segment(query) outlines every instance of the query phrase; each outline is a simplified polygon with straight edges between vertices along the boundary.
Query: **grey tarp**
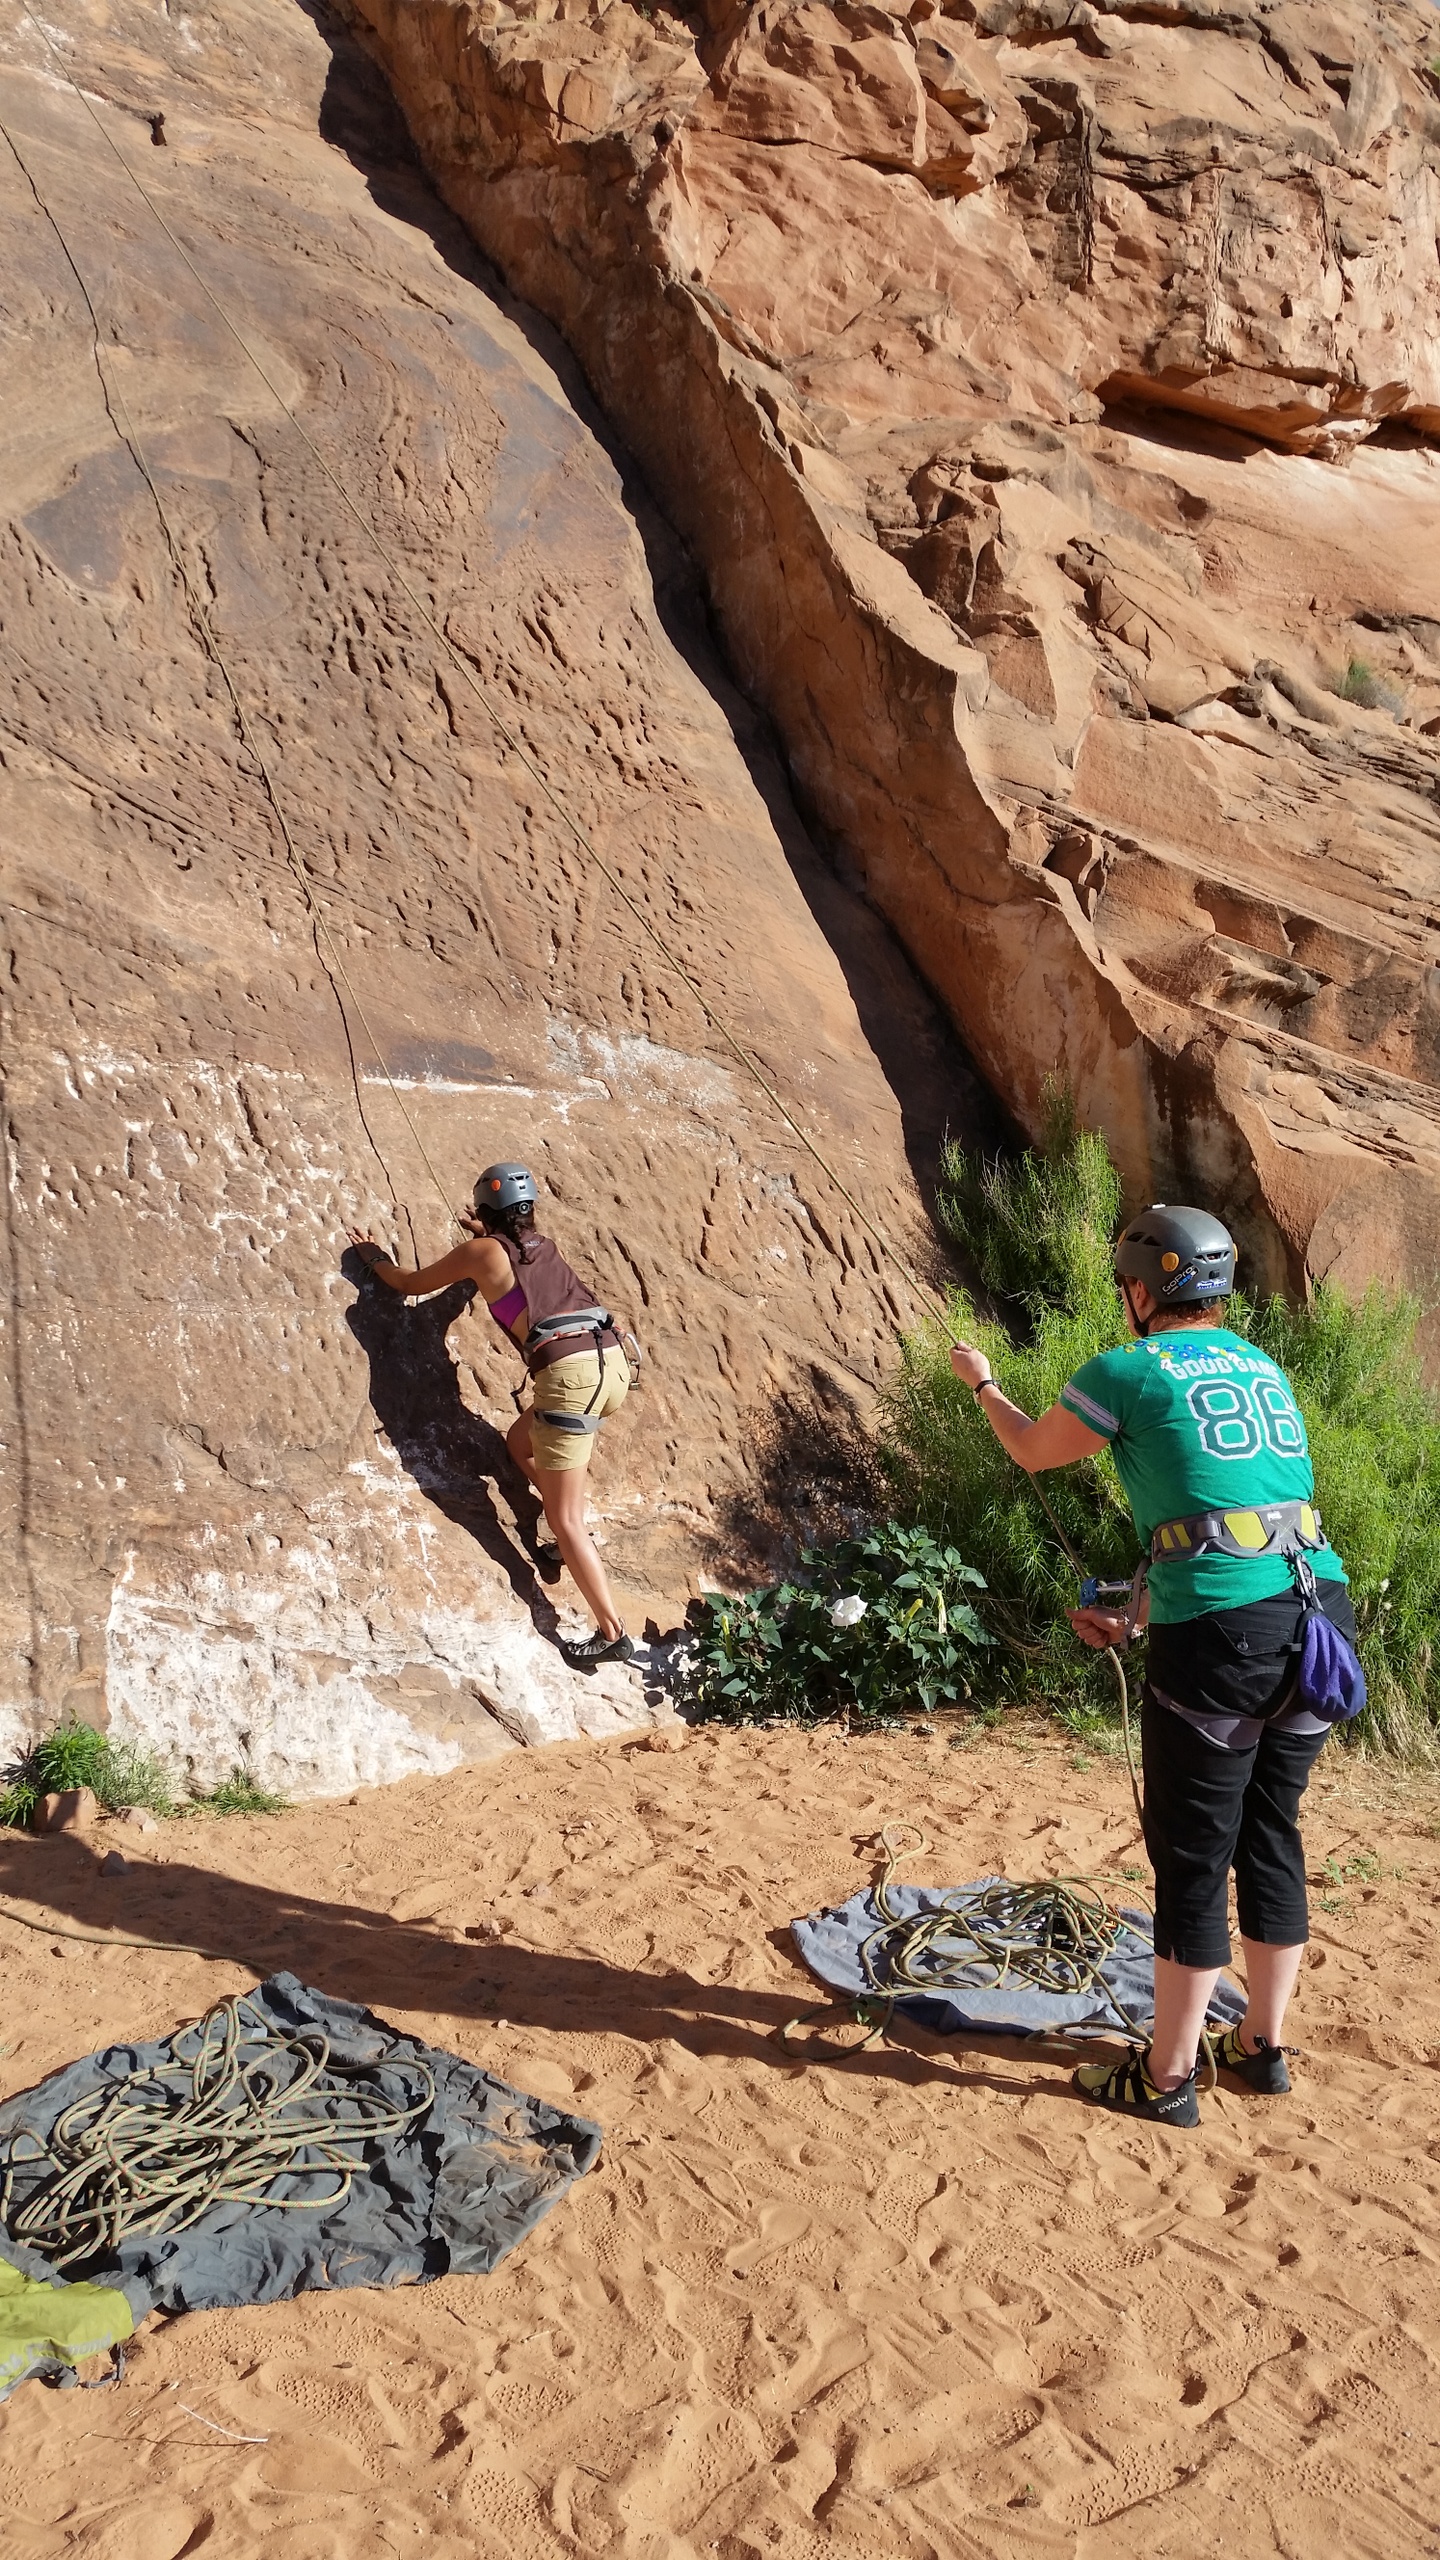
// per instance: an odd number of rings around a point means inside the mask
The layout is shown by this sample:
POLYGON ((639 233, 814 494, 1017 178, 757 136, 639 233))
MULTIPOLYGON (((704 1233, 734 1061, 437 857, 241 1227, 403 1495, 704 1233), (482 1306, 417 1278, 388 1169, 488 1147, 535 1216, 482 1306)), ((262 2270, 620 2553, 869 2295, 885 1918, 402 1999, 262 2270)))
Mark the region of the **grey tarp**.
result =
MULTIPOLYGON (((246 1997, 282 2035, 317 2029, 328 2039, 333 2063, 404 2107, 419 2092, 418 2063, 435 2077, 435 2101, 419 2122, 399 2134, 370 2140, 346 2200, 326 2211, 288 2211, 262 2204, 223 2204, 173 2238, 128 2237, 111 2257, 67 2271, 101 2283, 122 2284, 138 2320, 148 2309, 187 2310, 272 2301, 315 2287, 387 2286, 428 2281, 445 2272, 488 2273, 599 2156, 601 2128, 516 2090, 455 2055, 422 2045, 357 2006, 328 1998, 281 1972, 246 1997)), ((65 2108, 100 2085, 194 2048, 193 2031, 157 2044, 113 2047, 71 2065, 0 2107, 0 2160, 11 2154, 22 2129, 44 2136, 65 2108)), ((31 2191, 19 2144, 10 2219, 31 2191)), ((5 2255, 34 2269, 34 2256, 7 2243, 5 2255)), ((315 2194, 314 2176, 291 2184, 295 2194, 315 2194)))
MULTIPOLYGON (((1116 1997, 1089 1991, 1071 1998, 1010 1983, 995 1990, 977 1986, 919 1995, 906 1992, 896 2005, 937 2033, 982 2030, 1007 2033, 1112 2032, 1153 2018, 1153 1926, 1148 1913, 1125 1909, 1121 1937, 1101 1969, 1102 1981, 1116 1997)), ((832 1910, 792 1921, 792 1933, 803 1961, 823 1982, 848 1995, 873 1994, 861 1963, 860 1947, 883 1922, 870 1888, 832 1910)), ((906 1915, 937 1909, 953 1895, 978 1894, 1004 1879, 992 1877, 952 1889, 894 1885, 887 1896, 893 1911, 906 1915)), ((1244 1997, 1223 1977, 1211 2002, 1210 2017, 1228 2024, 1243 2016, 1244 1997)), ((883 1946, 871 1954, 882 1988, 886 1981, 883 1946)))

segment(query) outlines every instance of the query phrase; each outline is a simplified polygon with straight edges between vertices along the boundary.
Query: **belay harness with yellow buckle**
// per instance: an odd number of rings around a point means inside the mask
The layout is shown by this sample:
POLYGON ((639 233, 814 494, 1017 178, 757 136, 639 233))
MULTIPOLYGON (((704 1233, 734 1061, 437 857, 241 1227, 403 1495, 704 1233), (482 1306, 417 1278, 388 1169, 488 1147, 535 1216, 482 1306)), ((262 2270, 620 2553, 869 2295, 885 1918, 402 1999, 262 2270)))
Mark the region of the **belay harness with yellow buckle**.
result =
POLYGON ((1304 1705, 1327 1721, 1342 1721, 1359 1712, 1367 1699, 1363 1670, 1348 1640, 1325 1614, 1310 1554, 1330 1551, 1319 1513, 1309 1500, 1210 1511, 1163 1523, 1152 1532, 1149 1550, 1130 1583, 1104 1582, 1092 1577, 1082 1583, 1081 1605, 1092 1608, 1100 1597, 1128 1593, 1126 1640, 1135 1632, 1143 1589, 1152 1563, 1194 1560, 1211 1553, 1252 1561, 1271 1555, 1285 1560, 1304 1613, 1296 1681, 1284 1704, 1298 1696, 1304 1705))
POLYGON ((1210 1511, 1160 1524, 1152 1533, 1149 1551, 1129 1581, 1104 1581, 1094 1577, 1085 1578, 1081 1588, 1081 1606, 1092 1607, 1101 1596, 1130 1596, 1127 1635, 1134 1632, 1140 1600, 1151 1564, 1164 1561, 1193 1561, 1210 1552, 1249 1561, 1275 1554, 1287 1561, 1298 1595, 1307 1602, 1314 1599, 1317 1583, 1306 1552, 1328 1550, 1320 1517, 1311 1502, 1297 1501, 1260 1506, 1210 1511))
POLYGON ((1310 1502, 1296 1501, 1253 1507, 1211 1511, 1164 1523, 1151 1534, 1149 1562, 1191 1560, 1207 1553, 1218 1553, 1249 1561, 1268 1555, 1281 1555, 1289 1565, 1301 1597, 1307 1597, 1315 1579, 1306 1553, 1328 1548, 1319 1515, 1310 1502))

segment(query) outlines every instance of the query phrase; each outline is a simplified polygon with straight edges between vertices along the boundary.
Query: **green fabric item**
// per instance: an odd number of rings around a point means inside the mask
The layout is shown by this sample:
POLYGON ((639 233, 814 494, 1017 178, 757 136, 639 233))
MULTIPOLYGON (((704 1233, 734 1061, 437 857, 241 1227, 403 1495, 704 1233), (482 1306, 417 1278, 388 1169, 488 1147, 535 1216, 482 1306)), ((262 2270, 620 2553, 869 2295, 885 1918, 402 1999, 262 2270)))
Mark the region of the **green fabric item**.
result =
POLYGON ((56 2363, 74 2364, 131 2336, 133 2329, 132 2308, 122 2290, 87 2284, 47 2283, 0 2259, 0 2398, 36 2369, 56 2363))
MULTIPOLYGON (((1144 1548, 1160 1524, 1211 1510, 1314 1499, 1314 1483, 1304 1422, 1288 1382, 1276 1363, 1228 1329, 1186 1326, 1129 1343, 1085 1362, 1063 1388, 1061 1402, 1108 1442, 1144 1548)), ((1283 1557, 1243 1559, 1214 1554, 1152 1563, 1149 1580, 1151 1622, 1175 1623, 1286 1593, 1294 1584, 1283 1557)), ((1317 1580, 1347 1580, 1339 1555, 1328 1547, 1310 1558, 1317 1580)))

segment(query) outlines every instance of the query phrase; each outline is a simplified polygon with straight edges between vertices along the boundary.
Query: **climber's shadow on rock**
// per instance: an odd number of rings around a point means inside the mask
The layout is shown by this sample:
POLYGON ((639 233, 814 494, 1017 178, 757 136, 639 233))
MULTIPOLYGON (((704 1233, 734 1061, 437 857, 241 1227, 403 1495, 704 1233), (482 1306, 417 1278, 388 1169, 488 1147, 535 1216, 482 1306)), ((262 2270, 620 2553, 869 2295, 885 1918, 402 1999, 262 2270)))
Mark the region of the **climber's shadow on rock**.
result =
POLYGON ((539 1579, 536 1557, 518 1542, 501 1518, 490 1488, 497 1484, 520 1521, 538 1524, 542 1509, 495 1427, 465 1404, 447 1345, 448 1330, 476 1296, 473 1284, 462 1281, 420 1302, 409 1303, 369 1276, 358 1254, 347 1250, 340 1267, 358 1292, 345 1320, 369 1360, 371 1405, 402 1466, 436 1509, 468 1533, 505 1572, 516 1595, 529 1608, 538 1631, 553 1638, 559 1621, 539 1579))

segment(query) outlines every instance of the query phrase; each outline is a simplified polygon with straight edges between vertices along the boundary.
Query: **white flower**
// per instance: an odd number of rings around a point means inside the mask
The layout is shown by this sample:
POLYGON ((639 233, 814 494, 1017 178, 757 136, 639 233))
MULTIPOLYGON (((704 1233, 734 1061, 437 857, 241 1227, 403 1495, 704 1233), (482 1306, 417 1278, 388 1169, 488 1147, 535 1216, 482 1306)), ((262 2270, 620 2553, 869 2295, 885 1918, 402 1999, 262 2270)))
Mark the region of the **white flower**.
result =
POLYGON ((838 1599, 832 1604, 829 1613, 832 1623, 838 1628, 848 1628, 857 1625, 867 1612, 868 1604, 864 1598, 858 1595, 849 1595, 838 1599))

